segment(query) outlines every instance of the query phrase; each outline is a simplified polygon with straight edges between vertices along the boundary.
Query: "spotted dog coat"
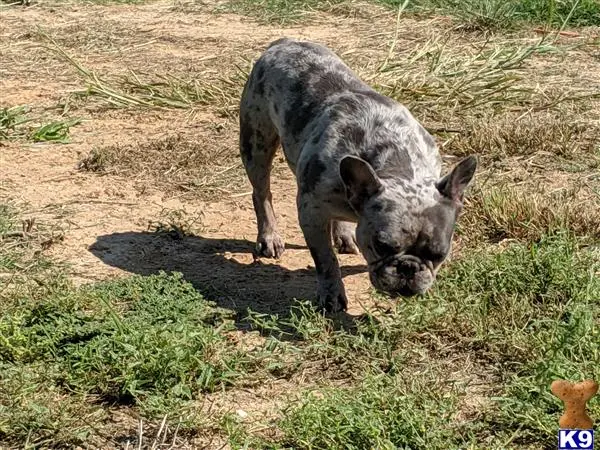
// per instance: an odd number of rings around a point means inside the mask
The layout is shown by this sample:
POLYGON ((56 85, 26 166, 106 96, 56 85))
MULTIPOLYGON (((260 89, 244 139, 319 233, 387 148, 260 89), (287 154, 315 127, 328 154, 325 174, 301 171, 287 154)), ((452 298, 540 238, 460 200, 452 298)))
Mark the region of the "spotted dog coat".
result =
POLYGON ((334 247, 341 253, 362 253, 368 263, 371 282, 378 289, 394 295, 411 295, 424 292, 432 285, 439 267, 450 251, 454 226, 462 205, 463 192, 475 173, 476 157, 465 158, 446 177, 440 178, 441 160, 434 140, 404 106, 378 93, 362 81, 332 52, 319 44, 285 38, 273 42, 256 62, 243 91, 240 108, 240 152, 253 189, 253 202, 258 222, 257 256, 280 258, 285 246, 277 232, 270 188, 270 170, 276 150, 281 143, 288 165, 297 177, 297 204, 300 224, 316 267, 319 305, 330 311, 346 310, 347 300, 334 247))

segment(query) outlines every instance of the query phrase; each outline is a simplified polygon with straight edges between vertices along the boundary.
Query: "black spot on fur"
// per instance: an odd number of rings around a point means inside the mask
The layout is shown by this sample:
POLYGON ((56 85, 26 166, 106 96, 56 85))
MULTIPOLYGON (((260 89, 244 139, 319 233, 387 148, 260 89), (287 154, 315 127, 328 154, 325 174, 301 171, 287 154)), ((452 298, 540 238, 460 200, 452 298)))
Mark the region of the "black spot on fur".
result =
POLYGON ((417 192, 417 189, 410 184, 408 184, 404 186, 405 190, 409 193, 415 194, 416 196, 417 192))
POLYGON ((382 153, 391 149, 397 149, 398 146, 396 142, 390 141, 383 141, 377 143, 371 147, 371 152, 377 155, 382 154, 382 153))
POLYGON ((396 208, 396 206, 393 202, 387 201, 384 206, 384 210, 386 214, 392 213, 396 208))
POLYGON ((383 210, 384 206, 384 202, 378 202, 380 203, 373 204, 370 209, 375 212, 379 212, 383 210))
POLYGON ((250 125, 250 118, 248 114, 243 117, 244 118, 240 117, 240 150, 243 160, 247 163, 252 160, 253 144, 252 146, 253 129, 250 125))
POLYGON ((365 130, 359 126, 355 125, 348 125, 339 130, 340 136, 336 148, 336 153, 341 154, 355 153, 358 151, 360 157, 368 161, 369 159, 369 153, 364 151, 365 134, 365 130))
POLYGON ((365 130, 361 127, 357 125, 348 125, 340 130, 342 135, 347 141, 351 143, 357 148, 363 147, 365 139, 365 130))
POLYGON ((275 114, 278 114, 279 112, 279 107, 277 103, 275 103, 274 102, 273 107, 275 114))
POLYGON ((256 93, 261 96, 263 96, 265 91, 265 85, 264 80, 259 80, 257 83, 256 89, 256 93))
POLYGON ((299 104, 295 103, 286 113, 285 121, 288 128, 294 137, 298 137, 315 116, 319 108, 319 104, 315 101, 303 106, 301 101, 299 104), (300 106, 295 110, 294 105, 300 106))
MULTIPOLYGON (((339 71, 326 71, 321 65, 314 61, 308 61, 306 70, 297 75, 297 82, 289 90, 291 98, 290 106, 285 115, 286 126, 292 134, 298 136, 312 119, 317 116, 327 98, 334 94, 347 90, 354 85, 344 77, 344 67, 340 66, 339 71), (305 102, 308 97, 311 101, 305 102)), ((337 110, 353 108, 356 102, 350 107, 351 100, 345 100, 340 109, 336 106, 330 113, 329 120, 336 120, 338 116, 337 110)), ((315 48, 311 43, 310 48, 315 48)))
POLYGON ((305 93, 308 77, 308 71, 300 75, 298 81, 289 89, 293 99, 289 109, 285 112, 285 118, 286 126, 294 137, 298 137, 308 124, 314 117, 316 112, 321 105, 315 101, 312 101, 305 105, 305 93))
POLYGON ((408 153, 403 147, 399 146, 397 142, 391 141, 382 141, 369 148, 363 150, 364 156, 360 156, 371 163, 379 176, 383 178, 398 178, 411 179, 415 176, 408 153))
POLYGON ((323 99, 334 93, 342 91, 347 88, 347 84, 342 74, 335 72, 322 72, 319 76, 318 80, 310 87, 318 98, 323 99))
POLYGON ((317 185, 320 181, 323 173, 327 168, 317 155, 313 155, 307 162, 305 166, 302 174, 301 185, 301 189, 302 193, 306 193, 313 192, 317 185))
POLYGON ((255 149, 258 150, 263 149, 265 145, 265 141, 263 133, 258 129, 257 129, 255 133, 255 149))
POLYGON ((330 109, 328 113, 328 116, 331 123, 336 122, 341 116, 340 112, 339 111, 334 109, 330 109))

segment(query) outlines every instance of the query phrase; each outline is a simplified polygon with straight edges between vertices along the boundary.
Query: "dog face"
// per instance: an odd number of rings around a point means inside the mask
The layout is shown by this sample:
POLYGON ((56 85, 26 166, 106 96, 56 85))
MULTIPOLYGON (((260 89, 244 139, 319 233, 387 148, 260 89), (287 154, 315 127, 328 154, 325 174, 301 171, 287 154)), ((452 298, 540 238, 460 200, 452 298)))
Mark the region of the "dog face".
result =
POLYGON ((410 296, 426 292, 434 282, 439 268, 450 252, 454 227, 461 208, 464 192, 473 177, 476 167, 476 157, 468 157, 455 166, 452 171, 433 185, 423 187, 421 191, 409 196, 393 182, 379 178, 368 162, 353 156, 347 156, 340 161, 340 175, 345 186, 347 198, 359 217, 356 235, 358 247, 368 263, 370 280, 374 287, 393 296, 410 296))

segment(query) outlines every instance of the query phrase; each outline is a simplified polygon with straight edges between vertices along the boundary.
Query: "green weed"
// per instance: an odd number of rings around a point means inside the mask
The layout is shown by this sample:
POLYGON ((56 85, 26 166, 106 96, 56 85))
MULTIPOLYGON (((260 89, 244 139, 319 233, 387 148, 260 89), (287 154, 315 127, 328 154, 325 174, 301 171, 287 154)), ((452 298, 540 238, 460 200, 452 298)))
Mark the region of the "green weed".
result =
MULTIPOLYGON (((434 0, 414 0, 409 3, 409 9, 420 11, 437 11, 454 16, 469 28, 482 30, 486 29, 501 30, 515 27, 521 24, 541 24, 556 28, 561 28, 565 26, 600 26, 600 4, 594 0, 434 0)), ((385 4, 396 7, 404 1, 398 0, 379 0, 385 4)))
POLYGON ((72 119, 74 120, 62 121, 56 121, 43 125, 32 132, 30 136, 30 139, 35 142, 46 142, 69 143, 69 134, 70 128, 82 122, 78 119, 72 119))
POLYGON ((32 121, 34 123, 44 122, 42 118, 28 117, 29 109, 25 106, 16 106, 9 108, 4 108, 0 109, 0 140, 28 139, 34 142, 41 142, 45 141, 61 143, 68 143, 70 128, 82 122, 78 119, 64 120, 54 121, 37 126, 32 125, 32 121))
POLYGON ((27 109, 25 106, 16 106, 9 108, 4 108, 0 109, 0 140, 5 140, 18 137, 22 135, 21 126, 31 120, 26 117, 27 109))

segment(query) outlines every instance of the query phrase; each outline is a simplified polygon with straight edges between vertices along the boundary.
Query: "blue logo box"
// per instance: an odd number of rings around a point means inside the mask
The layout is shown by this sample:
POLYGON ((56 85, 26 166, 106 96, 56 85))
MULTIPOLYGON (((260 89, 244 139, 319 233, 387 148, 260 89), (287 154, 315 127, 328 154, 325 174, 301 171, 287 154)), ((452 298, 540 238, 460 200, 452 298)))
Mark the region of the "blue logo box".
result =
POLYGON ((594 429, 586 430, 580 430, 560 429, 558 435, 558 450, 594 450, 594 429))

